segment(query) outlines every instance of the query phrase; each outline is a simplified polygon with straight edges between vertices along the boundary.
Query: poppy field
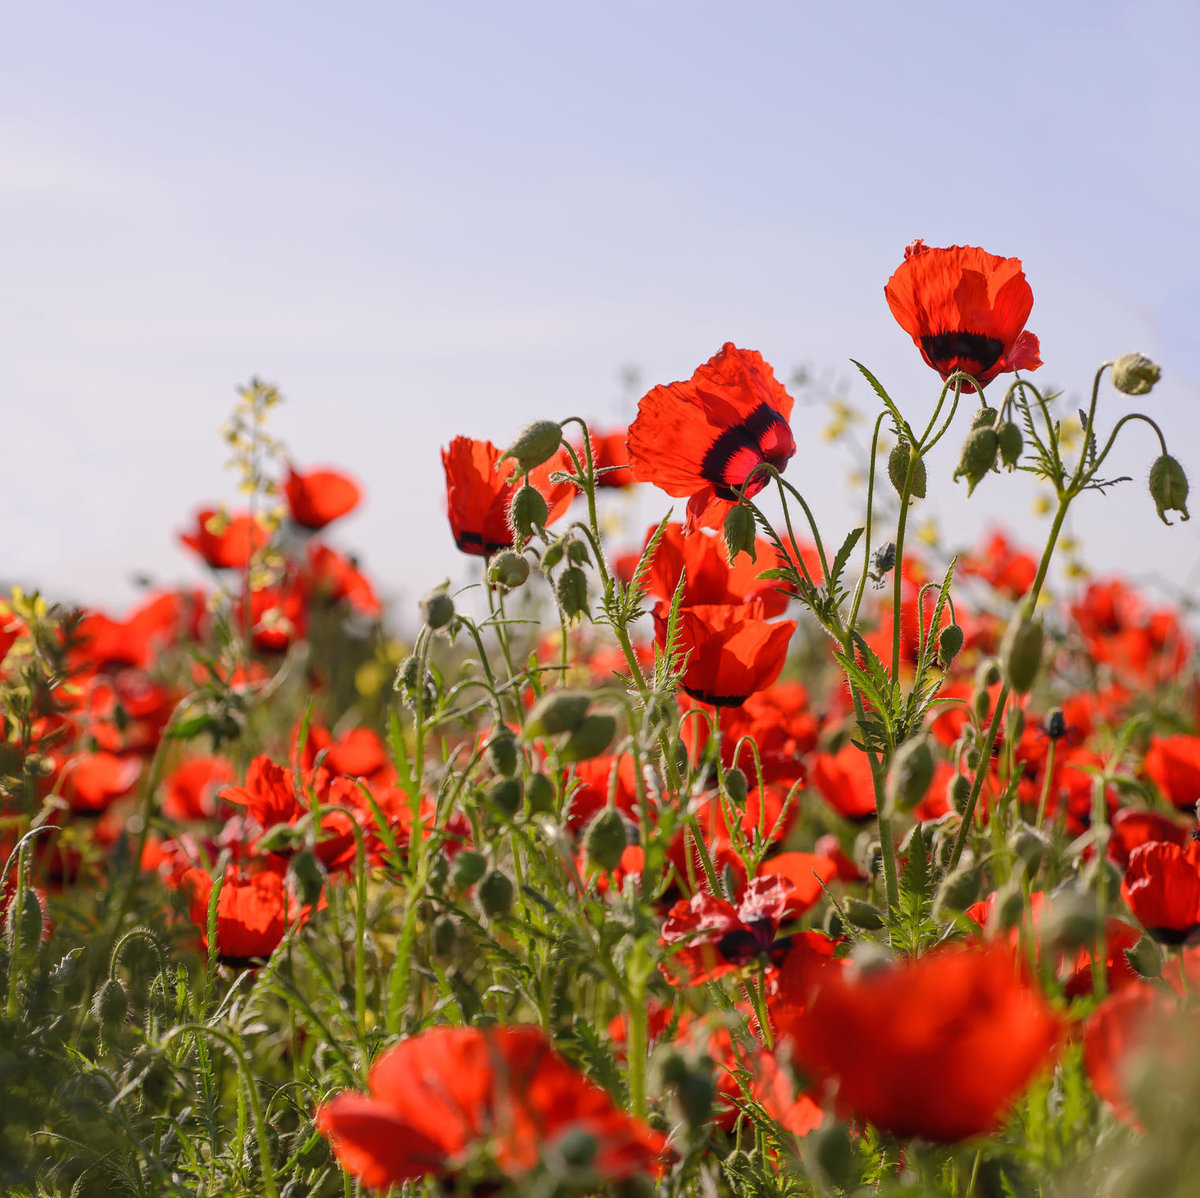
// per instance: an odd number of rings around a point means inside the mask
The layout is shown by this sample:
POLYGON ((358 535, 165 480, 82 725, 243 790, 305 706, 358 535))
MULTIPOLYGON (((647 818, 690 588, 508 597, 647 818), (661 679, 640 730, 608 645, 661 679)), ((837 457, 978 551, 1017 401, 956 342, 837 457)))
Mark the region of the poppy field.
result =
POLYGON ((1075 578, 1062 565, 1068 511, 1096 501, 1142 506, 1148 520, 1187 521, 1188 481, 1163 425, 1137 409, 1161 370, 1140 353, 1117 353, 1086 381, 1082 411, 1037 384, 1043 346, 1027 327, 1034 295, 1018 258, 914 241, 884 285, 884 300, 930 371, 918 421, 857 361, 872 402, 857 523, 820 528, 791 463, 826 449, 792 425, 794 397, 760 353, 731 343, 644 394, 627 429, 549 413, 499 445, 465 432, 443 447, 445 529, 473 574, 463 589, 429 580, 419 611, 386 613, 366 564, 338 543, 338 522, 364 499, 347 469, 313 465, 270 434, 280 392, 257 379, 241 390, 225 435, 239 500, 178 514, 179 538, 208 570, 206 586, 155 591, 119 615, 15 587, 0 605, 0 1195, 640 1195, 1129 1196, 1200 1193, 1200 699, 1193 634, 1181 614, 1119 577, 1075 578), (918 536, 918 518, 981 487, 1050 494, 1044 545, 1025 547, 997 528, 957 554, 918 536), (1114 476, 1109 454, 1133 424, 1153 450, 1138 480, 1114 476), (654 524, 631 529, 632 489, 662 499, 654 524), (945 438, 962 449, 951 478, 926 465, 945 438))

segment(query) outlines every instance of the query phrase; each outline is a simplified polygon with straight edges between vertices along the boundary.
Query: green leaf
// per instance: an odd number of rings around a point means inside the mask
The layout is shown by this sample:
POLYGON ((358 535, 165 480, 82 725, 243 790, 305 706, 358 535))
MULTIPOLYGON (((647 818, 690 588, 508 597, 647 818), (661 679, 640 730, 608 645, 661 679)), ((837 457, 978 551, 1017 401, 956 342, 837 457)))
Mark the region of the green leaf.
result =
POLYGON ((911 429, 882 385, 868 368, 856 360, 851 359, 852 364, 858 369, 884 404, 895 422, 898 434, 906 437, 914 445, 918 441, 911 429))

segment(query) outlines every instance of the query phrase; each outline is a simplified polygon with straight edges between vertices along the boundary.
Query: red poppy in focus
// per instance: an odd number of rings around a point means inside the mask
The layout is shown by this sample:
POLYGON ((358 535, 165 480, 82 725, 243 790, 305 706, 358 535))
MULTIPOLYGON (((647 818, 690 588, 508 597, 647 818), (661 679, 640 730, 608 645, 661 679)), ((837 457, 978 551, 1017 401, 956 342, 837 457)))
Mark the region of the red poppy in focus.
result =
MULTIPOLYGON (((689 655, 680 685, 693 698, 713 706, 738 706, 754 693, 766 689, 780 676, 785 660, 788 643, 797 626, 795 621, 768 622, 763 600, 740 605, 698 605, 680 609, 679 628, 679 650, 689 655)), ((661 604, 654 610, 655 636, 660 647, 665 647, 669 610, 661 604)))
POLYGON ((268 543, 270 534, 265 525, 257 518, 245 513, 231 515, 211 509, 204 509, 198 513, 195 531, 180 533, 180 541, 194 551, 211 567, 240 569, 246 565, 254 554, 268 543))
POLYGON ((1123 808, 1113 813, 1110 822, 1111 835, 1108 847, 1108 856, 1123 870, 1127 868, 1131 852, 1141 844, 1164 841, 1184 846, 1188 840, 1189 828, 1166 814, 1142 808, 1123 808))
POLYGON ((836 1105, 842 1114, 860 1116, 895 1135, 949 1143, 992 1131, 1003 1119, 1009 1106, 1053 1059, 1063 1028, 1059 1019, 1021 975, 1019 963, 1006 945, 981 948, 946 948, 913 961, 863 973, 826 967, 813 970, 793 1003, 776 1008, 781 1040, 790 1040, 798 1064, 809 1078, 836 1088, 836 1105))
POLYGON ((945 379, 959 369, 972 375, 983 387, 1001 372, 1037 369, 1041 364, 1038 338, 1024 328, 1034 301, 1019 258, 1002 258, 975 247, 931 248, 918 239, 906 247, 904 260, 885 285, 885 296, 894 317, 917 345, 925 362, 945 379))
POLYGON ((297 524, 310 530, 319 530, 357 507, 361 500, 361 489, 351 478, 335 470, 325 469, 314 470, 303 474, 296 472, 290 464, 283 487, 291 518, 297 524))
MULTIPOLYGON (((229 965, 245 966, 255 959, 268 957, 280 943, 289 924, 306 917, 309 909, 290 899, 283 874, 269 868, 246 874, 235 864, 227 867, 217 903, 216 922, 216 951, 219 958, 229 965)), ((213 883, 207 872, 193 868, 181 875, 180 886, 191 894, 189 917, 199 930, 204 947, 208 948, 208 912, 213 883)))
POLYGON ((630 458, 627 445, 628 429, 623 429, 604 434, 590 428, 589 433, 594 467, 597 472, 596 483, 599 488, 626 489, 634 482, 630 466, 630 458))
MULTIPOLYGON (((513 544, 513 535, 508 523, 508 509, 519 480, 510 480, 507 465, 498 471, 496 467, 503 452, 490 442, 458 436, 441 453, 447 488, 448 512, 453 538, 460 551, 477 556, 488 556, 513 544)), ((565 513, 576 493, 573 485, 565 482, 551 483, 549 477, 552 472, 567 470, 571 465, 561 449, 550 461, 530 472, 530 482, 546 499, 548 510, 547 525, 565 513)))
POLYGON ((1165 944, 1177 946, 1189 942, 1200 929, 1200 844, 1193 842, 1183 846, 1166 842, 1148 842, 1132 849, 1121 889, 1122 895, 1141 924, 1152 937, 1165 944))
POLYGON ((662 1173, 666 1139, 616 1106, 611 1097, 555 1052, 539 1027, 432 1028, 403 1042, 379 1056, 368 1074, 367 1093, 343 1092, 318 1108, 315 1123, 347 1172, 375 1191, 427 1176, 451 1179, 486 1150, 502 1176, 516 1179, 532 1172, 543 1158, 554 1156, 568 1136, 589 1135, 596 1145, 588 1179, 594 1187, 646 1173, 662 1173))
POLYGON ((781 472, 796 450, 789 422, 793 401, 759 353, 727 344, 688 380, 657 386, 640 400, 638 415, 629 430, 628 445, 635 482, 652 482, 671 495, 688 499, 686 532, 698 526, 719 527, 736 498, 734 487, 742 488, 748 497, 758 493, 768 482, 768 475, 759 472, 746 486, 750 474, 765 462, 781 472))

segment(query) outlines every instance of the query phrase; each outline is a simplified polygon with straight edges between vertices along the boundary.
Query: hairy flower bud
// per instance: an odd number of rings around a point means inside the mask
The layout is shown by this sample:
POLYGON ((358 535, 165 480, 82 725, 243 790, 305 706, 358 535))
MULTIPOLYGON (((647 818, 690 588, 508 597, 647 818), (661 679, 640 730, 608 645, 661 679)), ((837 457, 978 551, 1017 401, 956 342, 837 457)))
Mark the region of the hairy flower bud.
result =
POLYGON ((1040 621, 1019 614, 1010 624, 1001 643, 1000 654, 1006 679, 1013 690, 1020 694, 1026 693, 1031 689, 1039 671, 1042 658, 1044 634, 1040 621))
POLYGON ((548 461, 560 448, 562 441, 561 425, 552 421, 536 421, 525 428, 499 459, 498 466, 510 458, 515 459, 520 472, 525 474, 548 461))
POLYGON ((526 786, 526 798, 530 811, 535 814, 548 814, 554 810, 554 785, 544 773, 534 773, 529 776, 526 786))
POLYGON ((615 807, 604 807, 588 824, 584 834, 584 847, 588 866, 607 871, 613 870, 620 864, 621 858, 629 842, 625 819, 615 807))
POLYGON ((430 628, 435 630, 447 626, 455 617, 455 608, 453 600, 444 586, 435 589, 427 594, 420 602, 420 610, 423 621, 430 628))
POLYGON ((523 800, 523 788, 520 780, 512 776, 496 780, 488 792, 488 804, 505 819, 511 819, 520 808, 523 800))
POLYGON ((972 787, 971 779, 961 774, 955 774, 948 782, 946 788, 947 799, 952 809, 960 814, 965 813, 967 803, 969 799, 972 787))
POLYGON ((501 728, 489 738, 485 752, 488 762, 493 770, 506 777, 510 777, 516 772, 518 761, 518 751, 516 739, 512 732, 506 728, 501 728))
POLYGON ((559 575, 555 585, 555 592, 561 611, 568 621, 587 612, 587 579, 583 570, 577 566, 570 566, 559 575))
POLYGON ((446 914, 439 917, 432 926, 432 947, 435 958, 444 961, 452 955, 458 939, 458 927, 456 919, 452 915, 446 914))
POLYGON ((1026 910, 1026 902, 1022 885, 1014 880, 997 891, 986 931, 989 939, 1019 926, 1026 910))
POLYGON ((543 528, 548 517, 548 506, 545 498, 538 489, 527 484, 521 486, 516 492, 510 504, 508 512, 508 521, 510 529, 516 538, 523 542, 529 539, 538 529, 543 528))
POLYGON ((1112 378, 1114 387, 1123 394, 1139 396, 1148 393, 1159 380, 1162 371, 1158 365, 1141 353, 1131 353, 1120 356, 1113 365, 1112 378))
POLYGON ((925 795, 932 781, 934 770, 934 761, 928 737, 921 735, 904 743, 895 753, 887 776, 886 793, 889 807, 903 811, 911 810, 925 795))
POLYGON ((943 628, 939 636, 939 661, 943 670, 948 669, 961 650, 964 642, 964 634, 962 628, 956 624, 951 624, 943 628))
POLYGON ((963 911, 978 899, 983 886, 983 870, 977 862, 959 866, 943 879, 938 889, 933 908, 935 918, 943 918, 950 912, 963 911))
POLYGON ((615 718, 609 714, 592 714, 586 716, 574 730, 564 746, 559 751, 559 759, 566 764, 596 757, 607 749, 615 736, 616 726, 615 718))
POLYGON ((903 495, 905 484, 909 477, 910 463, 912 475, 909 495, 916 498, 924 498, 926 494, 927 476, 924 460, 918 456, 913 460, 912 447, 909 441, 902 437, 897 442, 889 455, 888 464, 888 476, 898 495, 903 495))
POLYGON ((289 863, 288 876, 293 885, 299 901, 305 906, 315 906, 320 899, 327 877, 327 869, 311 851, 306 849, 295 854, 289 863))
POLYGON ((723 525, 723 536, 731 565, 740 553, 747 553, 752 561, 756 561, 756 528, 753 513, 747 505, 738 503, 729 510, 723 525))
POLYGON ((520 586, 528 579, 530 568, 527 560, 521 555, 511 550, 503 550, 494 556, 489 563, 487 577, 490 584, 510 591, 520 586))
POLYGON ((118 978, 108 978, 95 993, 92 1005, 92 1013, 104 1032, 112 1032, 124 1024, 128 1009, 128 999, 123 985, 118 978))
POLYGON ((511 911, 514 899, 514 887, 510 878, 500 870, 492 869, 479 883, 476 890, 476 902, 482 914, 491 919, 504 917, 511 911))
POLYGON ((730 799, 738 808, 744 808, 748 797, 748 781, 744 772, 740 768, 734 767, 725 772, 725 789, 730 799))
POLYGON ((1145 934, 1135 945, 1125 950, 1125 957, 1131 968, 1143 979, 1153 980, 1161 976, 1163 967, 1163 954, 1161 948, 1151 935, 1145 934))
POLYGON ((525 724, 524 735, 526 739, 544 736, 553 736, 565 732, 573 731, 583 721, 591 702, 591 696, 588 692, 575 690, 557 690, 543 695, 534 705, 525 724))
POLYGON ((1002 424, 997 434, 1000 457, 1003 464, 1010 471, 1015 468, 1023 450, 1023 438, 1019 427, 1011 421, 1007 421, 1002 424))
POLYGON ((1189 519, 1186 503, 1188 495, 1188 482, 1182 467, 1176 459, 1164 453, 1158 457, 1151 467, 1149 485, 1159 516, 1167 526, 1173 523, 1166 518, 1167 511, 1179 511, 1184 522, 1189 519))
POLYGON ((959 464, 953 475, 954 481, 961 477, 966 477, 968 484, 968 496, 973 493, 974 488, 994 464, 999 446, 998 435, 993 428, 987 426, 973 429, 964 444, 959 464))
POLYGON ((844 901, 843 908, 847 921, 853 926, 863 930, 878 930, 884 926, 885 921, 883 912, 877 907, 862 899, 851 896, 844 901))
POLYGON ((1010 842, 1017 857, 1024 864, 1027 876, 1034 876, 1051 851, 1051 842, 1046 833, 1027 823, 1019 822, 1010 834, 1010 842))
POLYGON ((484 875, 487 869, 486 858, 479 852, 469 849, 462 849, 454 857, 449 876, 449 883, 454 890, 463 890, 477 883, 484 875))

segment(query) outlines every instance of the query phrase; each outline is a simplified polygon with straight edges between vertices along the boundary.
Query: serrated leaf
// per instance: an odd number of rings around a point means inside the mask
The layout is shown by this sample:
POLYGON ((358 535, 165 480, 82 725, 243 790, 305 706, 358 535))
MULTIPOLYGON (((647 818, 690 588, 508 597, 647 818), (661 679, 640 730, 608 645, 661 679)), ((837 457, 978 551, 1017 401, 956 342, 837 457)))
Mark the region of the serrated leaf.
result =
POLYGON ((836 587, 854 549, 864 530, 861 526, 852 530, 847 536, 837 553, 831 568, 831 575, 827 583, 827 590, 832 597, 836 594, 836 587))
POLYGON ((673 513, 673 509, 667 512, 644 547, 632 576, 622 595, 623 605, 623 616, 626 621, 632 618, 632 612, 639 607, 646 595, 645 585, 650 566, 673 513))
POLYGON ((892 416, 895 423, 898 434, 904 436, 911 442, 915 443, 917 439, 883 386, 868 368, 857 360, 851 359, 852 364, 858 369, 892 416))
POLYGON ((80 956, 84 951, 80 945, 68 951, 51 970, 48 976, 49 984, 55 988, 60 988, 68 983, 74 976, 77 971, 80 956))

